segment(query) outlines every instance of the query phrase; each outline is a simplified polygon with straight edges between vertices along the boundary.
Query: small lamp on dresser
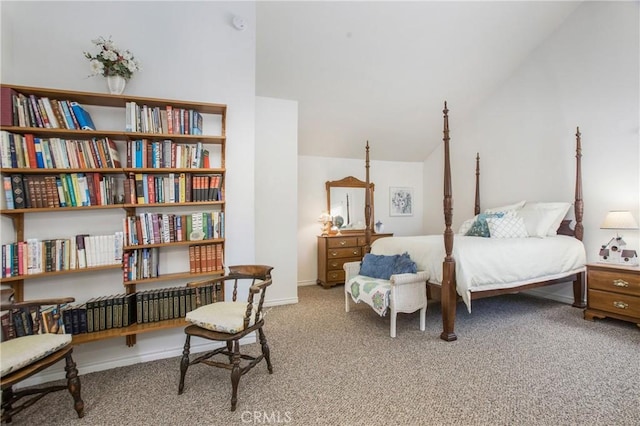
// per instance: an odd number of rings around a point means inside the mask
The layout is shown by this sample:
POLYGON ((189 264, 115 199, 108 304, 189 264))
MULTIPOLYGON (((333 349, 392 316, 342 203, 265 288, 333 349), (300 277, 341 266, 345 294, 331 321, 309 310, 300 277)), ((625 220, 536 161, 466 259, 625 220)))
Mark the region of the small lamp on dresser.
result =
POLYGON ((332 219, 331 215, 327 212, 322 212, 318 219, 318 222, 321 223, 321 236, 328 236, 330 232, 332 225, 332 219))
MULTIPOLYGON (((611 238, 607 244, 602 245, 599 254, 599 259, 601 262, 610 263, 632 265, 638 265, 638 256, 636 250, 626 248, 626 243, 620 234, 616 233, 616 236, 611 238)), ((638 230, 638 224, 634 218, 630 211, 609 211, 600 227, 602 229, 625 230, 638 230)))

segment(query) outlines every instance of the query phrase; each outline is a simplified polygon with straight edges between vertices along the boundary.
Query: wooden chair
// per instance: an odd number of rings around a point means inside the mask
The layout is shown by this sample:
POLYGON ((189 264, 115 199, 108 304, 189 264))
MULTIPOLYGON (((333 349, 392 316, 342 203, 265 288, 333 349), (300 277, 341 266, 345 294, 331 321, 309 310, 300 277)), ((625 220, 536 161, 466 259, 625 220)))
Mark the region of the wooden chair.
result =
POLYGON ((76 365, 72 358, 72 336, 68 334, 58 334, 61 305, 73 302, 74 298, 43 299, 19 302, 13 301, 13 289, 1 289, 0 309, 8 315, 3 317, 3 333, 8 334, 0 344, 2 404, 1 422, 10 423, 14 415, 35 403, 50 392, 68 389, 74 401, 74 408, 80 418, 84 416, 84 403, 81 397, 81 385, 76 365), (66 385, 55 385, 35 387, 14 391, 15 385, 56 363, 65 358, 66 385), (41 306, 55 306, 55 309, 41 311, 41 306))
POLYGON ((256 265, 229 266, 230 273, 225 276, 203 281, 188 283, 188 285, 196 288, 213 283, 217 285, 233 284, 233 294, 232 301, 218 302, 203 306, 197 301, 197 308, 186 315, 186 320, 192 324, 185 328, 186 339, 180 366, 181 373, 178 393, 183 394, 185 376, 189 366, 200 363, 207 365, 231 370, 232 393, 231 404, 231 411, 235 411, 237 403, 237 391, 240 378, 263 359, 266 361, 268 371, 271 375, 273 371, 270 359, 270 352, 263 329, 264 319, 262 312, 266 289, 272 283, 271 274, 272 266, 256 265), (209 351, 190 360, 190 342, 192 336, 219 342, 225 342, 225 346, 209 351), (258 357, 240 353, 240 339, 257 330, 262 352, 258 357), (249 292, 247 302, 237 301, 238 287, 246 284, 249 292), (211 358, 219 354, 228 357, 225 363, 211 358), (249 361, 241 366, 241 360, 249 361))

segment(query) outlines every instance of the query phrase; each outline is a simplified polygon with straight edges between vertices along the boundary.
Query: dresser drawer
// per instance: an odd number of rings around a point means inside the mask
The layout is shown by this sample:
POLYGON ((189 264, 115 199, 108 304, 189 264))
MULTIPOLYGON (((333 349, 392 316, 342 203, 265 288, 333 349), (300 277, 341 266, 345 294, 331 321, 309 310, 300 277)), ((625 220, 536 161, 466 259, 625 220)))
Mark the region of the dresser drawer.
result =
POLYGON ((345 248, 329 249, 327 254, 329 263, 333 258, 358 257, 361 256, 361 247, 352 247, 350 248, 345 248))
POLYGON ((345 278, 345 274, 344 270, 330 270, 332 271, 327 271, 327 280, 330 282, 336 282, 340 283, 344 282, 345 278))
POLYGON ((611 292, 588 289, 588 302, 589 308, 612 313, 633 317, 640 318, 640 297, 623 294, 619 294, 611 292))
POLYGON ((636 274, 613 271, 602 271, 590 270, 588 273, 588 289, 593 289, 625 294, 635 296, 640 296, 640 275, 636 274))
POLYGON ((327 270, 343 270, 343 267, 344 263, 349 262, 361 261, 362 259, 358 257, 353 257, 355 258, 340 258, 328 259, 327 264, 327 270))
POLYGON ((358 237, 343 237, 341 238, 328 238, 328 248, 337 248, 354 247, 358 246, 358 237))

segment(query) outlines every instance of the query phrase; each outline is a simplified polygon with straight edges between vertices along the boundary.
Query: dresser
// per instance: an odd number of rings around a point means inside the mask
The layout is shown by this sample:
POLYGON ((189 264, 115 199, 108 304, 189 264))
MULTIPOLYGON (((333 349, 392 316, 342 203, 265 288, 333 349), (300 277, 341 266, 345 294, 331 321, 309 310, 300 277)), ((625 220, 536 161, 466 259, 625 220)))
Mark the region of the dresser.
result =
MULTIPOLYGON (((335 235, 317 237, 318 275, 317 284, 321 285, 325 288, 329 288, 339 284, 343 284, 345 279, 345 273, 342 266, 347 262, 360 261, 364 257, 366 241, 364 233, 360 234, 344 234, 339 236, 335 235)), ((381 238, 394 235, 390 233, 386 234, 378 233, 371 235, 371 242, 381 238)))
POLYGON ((607 317, 623 320, 635 323, 640 327, 640 268, 636 267, 599 263, 587 264, 587 307, 584 312, 584 318, 588 320, 607 317))

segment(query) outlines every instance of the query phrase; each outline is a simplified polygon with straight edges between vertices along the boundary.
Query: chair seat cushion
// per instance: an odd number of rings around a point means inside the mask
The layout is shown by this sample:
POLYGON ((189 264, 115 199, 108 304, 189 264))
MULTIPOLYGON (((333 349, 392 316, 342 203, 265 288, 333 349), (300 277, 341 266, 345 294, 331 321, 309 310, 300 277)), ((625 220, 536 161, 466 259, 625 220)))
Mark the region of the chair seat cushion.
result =
POLYGON ((0 343, 1 376, 3 377, 12 372, 16 371, 57 351, 70 344, 72 340, 72 335, 68 334, 42 334, 19 337, 0 343))
MULTIPOLYGON (((247 302, 216 302, 198 308, 186 314, 186 320, 191 323, 198 326, 209 330, 231 334, 234 334, 244 330, 244 320, 247 307, 247 302)), ((249 323, 249 327, 255 323, 255 317, 253 312, 249 323)))

